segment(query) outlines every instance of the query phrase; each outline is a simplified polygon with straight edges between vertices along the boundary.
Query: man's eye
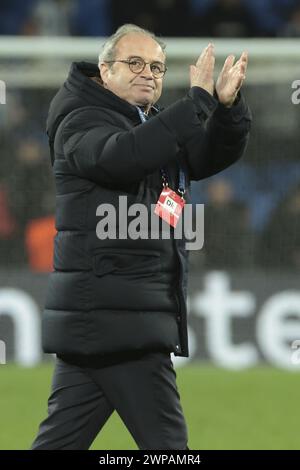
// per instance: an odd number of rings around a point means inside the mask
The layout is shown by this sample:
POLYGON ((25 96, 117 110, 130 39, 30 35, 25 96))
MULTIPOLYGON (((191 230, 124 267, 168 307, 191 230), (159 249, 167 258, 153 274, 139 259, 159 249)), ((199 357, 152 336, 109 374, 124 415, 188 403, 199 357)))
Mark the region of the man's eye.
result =
POLYGON ((139 65, 140 66, 141 65, 141 61, 137 60, 132 60, 131 59, 130 64, 135 65, 139 65))
POLYGON ((158 66, 160 65, 154 64, 153 64, 151 68, 152 70, 152 71, 156 72, 160 72, 162 71, 162 67, 158 66))

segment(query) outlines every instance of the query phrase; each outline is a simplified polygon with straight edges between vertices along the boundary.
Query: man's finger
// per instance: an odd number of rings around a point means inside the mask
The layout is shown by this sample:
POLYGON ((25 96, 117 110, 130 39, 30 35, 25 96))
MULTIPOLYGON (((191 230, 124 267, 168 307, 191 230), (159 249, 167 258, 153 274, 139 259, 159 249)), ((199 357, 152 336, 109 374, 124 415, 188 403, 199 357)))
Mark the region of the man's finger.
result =
POLYGON ((234 63, 235 57, 234 55, 229 55, 226 59, 223 66, 221 73, 222 74, 227 73, 232 67, 234 63))
POLYGON ((242 73, 238 73, 236 76, 235 90, 238 91, 239 91, 246 77, 246 75, 242 73))
POLYGON ((239 71, 245 74, 247 69, 247 62, 248 61, 239 59, 239 61, 235 64, 233 68, 235 71, 239 71))
POLYGON ((237 62, 236 62, 235 66, 239 66, 241 64, 245 64, 247 67, 248 61, 248 54, 247 52, 243 52, 241 56, 237 62))
POLYGON ((247 56, 243 56, 243 54, 238 61, 236 63, 233 68, 235 70, 241 70, 244 74, 246 71, 248 62, 247 60, 247 56))
POLYGON ((243 64, 245 65, 245 70, 247 70, 248 63, 249 59, 248 52, 244 51, 242 55, 243 64))
POLYGON ((208 46, 206 46, 205 50, 204 48, 196 63, 196 66, 202 65, 201 64, 205 58, 208 54, 214 54, 214 45, 211 43, 209 43, 208 46))
POLYGON ((196 61, 196 65, 197 67, 207 53, 208 49, 210 45, 210 44, 204 48, 201 53, 199 57, 198 58, 197 63, 196 61))

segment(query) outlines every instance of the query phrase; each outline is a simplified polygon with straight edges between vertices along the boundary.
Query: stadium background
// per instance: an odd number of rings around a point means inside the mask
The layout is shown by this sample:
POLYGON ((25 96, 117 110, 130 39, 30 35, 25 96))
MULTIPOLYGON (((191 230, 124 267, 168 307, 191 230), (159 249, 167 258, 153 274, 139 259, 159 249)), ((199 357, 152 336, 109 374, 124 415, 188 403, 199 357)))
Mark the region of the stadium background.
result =
MULTIPOLYGON (((298 287, 300 263, 299 215, 300 211, 299 106, 300 90, 300 3, 295 0, 155 0, 147 2, 107 0, 2 0, 0 6, 0 306, 0 450, 29 448, 38 424, 45 414, 54 358, 42 354, 40 346, 40 319, 51 262, 53 234, 54 192, 45 128, 45 123, 49 102, 64 79, 73 60, 96 61, 103 39, 124 22, 133 22, 164 37, 167 43, 168 65, 164 94, 160 103, 165 106, 184 95, 188 85, 188 65, 196 60, 203 47, 212 39, 216 46, 218 70, 226 55, 233 52, 237 56, 245 49, 249 51, 250 61, 244 92, 252 110, 254 119, 250 142, 245 157, 231 168, 212 178, 193 184, 193 202, 205 204, 205 245, 200 252, 191 252, 189 299, 189 328, 191 355, 189 359, 174 359, 183 404, 189 427, 191 449, 299 449, 297 412, 300 362, 296 341, 300 339, 300 293, 298 287)), ((135 444, 117 416, 113 416, 93 445, 94 449, 135 448, 135 444)))

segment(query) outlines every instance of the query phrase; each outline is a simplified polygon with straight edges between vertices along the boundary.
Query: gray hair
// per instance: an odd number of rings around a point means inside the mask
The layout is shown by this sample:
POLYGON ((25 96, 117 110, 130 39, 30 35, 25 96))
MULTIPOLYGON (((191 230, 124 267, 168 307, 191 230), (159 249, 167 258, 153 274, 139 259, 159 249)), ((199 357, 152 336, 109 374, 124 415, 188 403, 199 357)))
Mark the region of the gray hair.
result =
POLYGON ((156 41, 160 45, 163 52, 165 53, 166 46, 164 42, 153 33, 136 25, 132 24, 125 24, 120 27, 117 30, 114 34, 109 37, 103 45, 101 51, 99 55, 99 63, 114 60, 115 56, 116 46, 120 39, 124 36, 131 33, 138 33, 146 35, 150 37, 156 41))

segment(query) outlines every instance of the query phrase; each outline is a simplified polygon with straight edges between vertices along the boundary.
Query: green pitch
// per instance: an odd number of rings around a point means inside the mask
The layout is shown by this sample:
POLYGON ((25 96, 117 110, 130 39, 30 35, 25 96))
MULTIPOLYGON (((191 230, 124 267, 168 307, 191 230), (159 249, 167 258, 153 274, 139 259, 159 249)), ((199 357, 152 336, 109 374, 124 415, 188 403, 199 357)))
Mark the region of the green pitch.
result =
MULTIPOLYGON (((240 372, 235 372, 197 365, 191 365, 176 370, 178 386, 189 431, 189 449, 300 449, 299 430, 300 413, 299 408, 300 375, 270 368, 257 368, 240 372)), ((0 449, 28 449, 35 436, 39 423, 46 415, 46 405, 50 387, 53 365, 45 365, 30 369, 11 365, 0 365, 0 414, 1 418, 0 439, 0 449)), ((114 413, 94 442, 91 448, 95 450, 106 449, 137 449, 132 438, 116 413, 114 413)))

